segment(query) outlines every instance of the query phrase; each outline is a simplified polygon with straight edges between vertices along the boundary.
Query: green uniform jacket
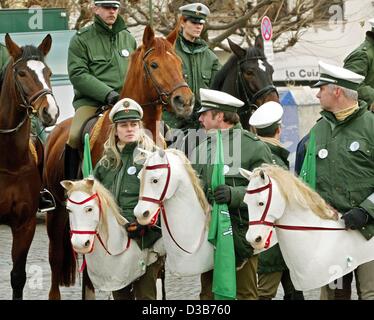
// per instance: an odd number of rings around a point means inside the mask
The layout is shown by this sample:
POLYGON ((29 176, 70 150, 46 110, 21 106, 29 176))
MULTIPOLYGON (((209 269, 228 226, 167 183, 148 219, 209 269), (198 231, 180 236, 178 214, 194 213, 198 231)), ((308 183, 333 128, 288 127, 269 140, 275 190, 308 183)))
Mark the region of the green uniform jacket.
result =
MULTIPOLYGON (((337 121, 335 117, 332 113, 325 111, 321 112, 322 118, 314 127, 316 142, 316 191, 331 205, 343 214, 354 207, 363 207, 374 219, 374 114, 367 110, 367 104, 362 102, 359 109, 343 121, 337 121), (323 160, 318 154, 321 149, 327 150, 328 154, 323 160)), ((370 239, 374 234, 374 223, 370 223, 364 227, 360 231, 366 239, 370 239)))
MULTIPOLYGON (((231 187, 231 201, 228 205, 232 224, 236 261, 237 266, 253 255, 253 249, 244 237, 248 229, 248 211, 247 206, 243 201, 248 184, 248 180, 239 174, 239 168, 251 170, 265 163, 272 163, 271 152, 268 146, 264 143, 255 135, 243 129, 239 123, 229 130, 222 130, 222 138, 224 151, 225 175, 225 183, 231 187)), ((211 180, 213 169, 213 164, 215 159, 216 141, 216 131, 211 131, 208 135, 191 154, 191 161, 203 184, 208 200, 212 202, 211 180)))
POLYGON ((172 128, 199 128, 198 116, 196 112, 200 109, 200 101, 199 88, 210 88, 217 71, 222 67, 217 57, 209 47, 205 41, 199 38, 194 43, 187 40, 180 34, 176 40, 175 49, 178 56, 182 59, 183 65, 183 74, 185 79, 195 96, 195 104, 193 113, 187 121, 176 117, 176 115, 165 111, 163 113, 163 120, 172 128))
POLYGON ((3 68, 6 64, 9 58, 9 55, 7 49, 4 45, 0 43, 0 74, 3 68))
MULTIPOLYGON (((94 173, 95 178, 101 182, 106 188, 112 192, 121 210, 121 214, 130 222, 134 222, 136 220, 133 211, 138 202, 140 185, 140 181, 137 176, 142 168, 142 165, 134 163, 133 153, 135 148, 137 147, 137 143, 133 143, 125 146, 121 153, 122 165, 115 169, 109 169, 103 166, 100 161, 95 168, 94 173), (137 171, 130 175, 127 170, 131 167, 135 167, 137 171)), ((138 242, 142 249, 150 247, 155 241, 161 237, 161 231, 155 227, 151 229, 148 229, 144 236, 138 242)))
POLYGON ((127 71, 130 55, 136 48, 136 42, 133 36, 126 30, 126 26, 124 21, 119 15, 111 30, 97 15, 93 24, 80 30, 73 37, 70 42, 68 54, 68 71, 70 80, 74 88, 75 94, 73 104, 75 110, 81 106, 94 106, 98 107, 105 104, 105 99, 109 92, 113 90, 120 92, 123 86, 125 77, 127 71))
POLYGON ((345 58, 344 63, 344 67, 365 77, 364 81, 360 85, 358 89, 359 99, 364 100, 368 104, 369 108, 373 102, 374 104, 374 32, 368 31, 366 34, 366 38, 364 42, 356 49, 345 58))
MULTIPOLYGON (((258 267, 257 272, 260 274, 284 271, 288 269, 286 265, 280 250, 279 243, 269 249, 259 254, 258 267)), ((279 146, 274 145, 270 143, 266 143, 269 147, 272 153, 273 160, 273 164, 279 165, 281 167, 289 171, 289 163, 287 159, 289 154, 289 151, 279 146)))

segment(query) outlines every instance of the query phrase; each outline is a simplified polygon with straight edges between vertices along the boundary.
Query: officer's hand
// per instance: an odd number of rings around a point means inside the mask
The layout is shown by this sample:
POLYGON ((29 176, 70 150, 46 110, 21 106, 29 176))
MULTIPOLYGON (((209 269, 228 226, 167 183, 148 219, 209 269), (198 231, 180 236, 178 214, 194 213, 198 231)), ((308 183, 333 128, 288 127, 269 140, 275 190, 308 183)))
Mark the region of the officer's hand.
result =
POLYGON ((108 105, 112 105, 112 106, 119 100, 119 96, 120 96, 116 91, 113 91, 109 92, 109 93, 106 98, 106 102, 108 105))
POLYGON ((347 212, 342 216, 343 221, 344 220, 346 227, 353 230, 360 229, 366 225, 369 219, 369 214, 362 208, 361 208, 355 207, 357 208, 353 208, 347 212))
POLYGON ((125 224, 125 228, 128 233, 128 237, 132 239, 137 238, 144 236, 148 228, 147 226, 143 225, 141 225, 137 222, 131 222, 133 223, 129 223, 125 224))
POLYGON ((216 203, 221 204, 227 203, 228 205, 231 201, 231 190, 229 186, 225 185, 220 185, 215 189, 214 194, 214 198, 216 202, 216 203))

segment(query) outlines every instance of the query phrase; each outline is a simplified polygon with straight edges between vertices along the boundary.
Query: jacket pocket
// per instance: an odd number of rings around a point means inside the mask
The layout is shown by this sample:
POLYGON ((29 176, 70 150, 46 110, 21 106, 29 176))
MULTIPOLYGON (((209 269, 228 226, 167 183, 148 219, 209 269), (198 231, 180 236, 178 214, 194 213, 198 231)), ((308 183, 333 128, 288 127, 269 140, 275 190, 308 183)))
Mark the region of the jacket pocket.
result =
POLYGON ((212 75, 212 71, 210 70, 202 70, 201 76, 203 81, 207 88, 211 86, 210 85, 212 75))
POLYGON ((367 183, 358 183, 360 182, 352 184, 352 187, 348 189, 349 199, 350 204, 353 208, 358 206, 367 198, 374 192, 374 188, 373 184, 367 183))

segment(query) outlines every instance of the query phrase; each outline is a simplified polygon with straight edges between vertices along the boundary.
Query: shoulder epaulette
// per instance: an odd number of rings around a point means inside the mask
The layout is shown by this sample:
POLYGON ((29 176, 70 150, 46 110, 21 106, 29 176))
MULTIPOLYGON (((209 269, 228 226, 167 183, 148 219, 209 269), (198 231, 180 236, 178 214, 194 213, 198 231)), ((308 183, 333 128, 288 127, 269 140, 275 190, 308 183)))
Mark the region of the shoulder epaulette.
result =
POLYGON ((245 130, 243 130, 244 135, 255 141, 258 141, 259 139, 257 135, 249 131, 245 130))

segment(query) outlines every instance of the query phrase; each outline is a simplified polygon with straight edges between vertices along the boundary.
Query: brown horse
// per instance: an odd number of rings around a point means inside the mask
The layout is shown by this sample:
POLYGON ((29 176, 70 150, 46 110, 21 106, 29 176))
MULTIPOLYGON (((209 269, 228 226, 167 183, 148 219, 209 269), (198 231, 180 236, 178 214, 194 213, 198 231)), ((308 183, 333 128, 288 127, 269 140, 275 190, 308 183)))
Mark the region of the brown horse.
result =
MULTIPOLYGON (((158 131, 163 107, 167 107, 169 111, 173 111, 179 115, 185 117, 191 114, 194 101, 193 94, 184 80, 182 72, 182 62, 173 49, 177 33, 175 29, 167 38, 155 37, 153 30, 148 25, 143 32, 143 44, 132 54, 125 83, 121 93, 121 98, 126 97, 132 98, 142 106, 144 111, 143 124, 152 134, 153 138, 156 142, 160 136, 158 131)), ((51 287, 49 294, 49 299, 60 299, 59 285, 69 286, 75 283, 75 272, 76 266, 73 258, 69 234, 68 216, 65 210, 63 189, 59 183, 63 178, 63 150, 68 137, 68 133, 71 122, 70 118, 58 125, 50 134, 46 147, 46 157, 43 177, 47 187, 55 196, 57 200, 57 207, 55 211, 47 215, 47 230, 50 241, 49 250, 49 258, 52 272, 51 287)), ((95 141, 91 146, 91 151, 93 166, 102 157, 103 145, 108 136, 110 121, 106 111, 100 133, 95 141)))
POLYGON ((45 126, 54 125, 59 114, 59 110, 51 90, 50 80, 51 72, 44 62, 44 58, 50 50, 52 41, 50 35, 46 36, 39 47, 29 46, 20 47, 12 41, 11 37, 7 34, 5 38, 6 46, 10 55, 10 60, 2 76, 2 83, 0 97, 0 186, 1 193, 0 202, 0 223, 9 225, 12 231, 13 238, 12 249, 12 257, 13 267, 11 273, 11 284, 13 291, 13 299, 22 299, 24 286, 26 281, 26 274, 25 270, 27 255, 34 235, 36 224, 36 215, 41 187, 41 178, 34 158, 31 153, 29 145, 30 131, 30 114, 36 114, 45 126))

